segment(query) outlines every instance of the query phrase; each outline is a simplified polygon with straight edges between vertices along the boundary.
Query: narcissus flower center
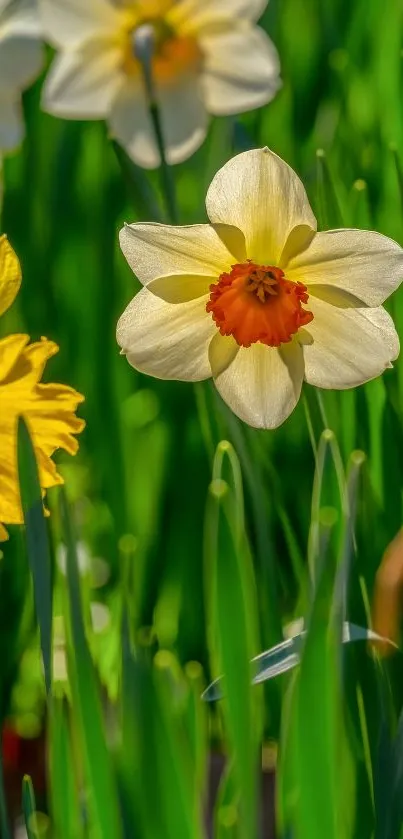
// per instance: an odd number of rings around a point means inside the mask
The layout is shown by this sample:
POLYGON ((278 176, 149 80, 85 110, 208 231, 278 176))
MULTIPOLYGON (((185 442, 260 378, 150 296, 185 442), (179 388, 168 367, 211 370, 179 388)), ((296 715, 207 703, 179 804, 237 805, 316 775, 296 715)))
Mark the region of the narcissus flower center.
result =
POLYGON ((168 83, 189 72, 197 70, 202 60, 202 53, 195 38, 188 36, 180 36, 162 19, 145 20, 128 33, 128 39, 125 53, 123 69, 130 76, 138 75, 141 71, 140 63, 136 55, 136 34, 146 27, 152 27, 154 39, 154 54, 152 60, 153 78, 158 83, 168 83))
POLYGON ((286 279, 282 270, 273 266, 258 265, 249 260, 244 263, 234 265, 229 273, 221 274, 218 281, 210 286, 210 297, 206 309, 212 316, 222 335, 232 335, 240 346, 249 347, 252 343, 261 342, 273 347, 289 342, 294 334, 313 319, 313 314, 302 307, 308 300, 307 288, 300 282, 295 283, 286 279))

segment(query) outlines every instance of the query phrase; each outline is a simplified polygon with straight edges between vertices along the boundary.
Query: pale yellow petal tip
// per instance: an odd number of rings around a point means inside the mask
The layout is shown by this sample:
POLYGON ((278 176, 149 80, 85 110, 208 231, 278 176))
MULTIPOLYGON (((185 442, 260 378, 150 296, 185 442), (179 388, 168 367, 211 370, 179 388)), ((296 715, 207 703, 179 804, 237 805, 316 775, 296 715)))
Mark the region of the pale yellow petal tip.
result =
POLYGON ((0 315, 4 313, 12 304, 20 288, 22 278, 21 267, 17 256, 10 244, 5 234, 0 236, 0 315))

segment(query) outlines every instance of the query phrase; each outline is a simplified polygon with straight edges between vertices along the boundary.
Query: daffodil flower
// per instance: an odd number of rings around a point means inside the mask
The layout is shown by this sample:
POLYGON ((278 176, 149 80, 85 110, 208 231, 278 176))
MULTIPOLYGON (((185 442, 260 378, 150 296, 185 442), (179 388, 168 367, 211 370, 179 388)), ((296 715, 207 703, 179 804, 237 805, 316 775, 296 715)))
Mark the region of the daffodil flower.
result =
MULTIPOLYGON (((56 449, 61 448, 73 455, 79 446, 74 436, 83 430, 84 421, 75 416, 76 407, 84 398, 69 386, 58 384, 42 384, 40 380, 48 359, 58 352, 58 345, 46 339, 30 344, 28 335, 14 334, 0 340, 0 541, 8 538, 4 524, 21 524, 23 520, 19 490, 17 456, 17 425, 19 416, 24 416, 30 430, 38 464, 41 487, 45 490, 64 482, 51 458, 56 449)), ((6 237, 2 236, 0 240, 0 315, 11 305, 20 287, 21 277, 19 262, 6 237)))
POLYGON ((41 39, 41 30, 36 0, 0 0, 0 149, 5 152, 13 150, 22 140, 24 131, 20 100, 22 92, 33 82, 40 72, 43 61, 43 53, 41 39))
POLYGON ((263 30, 254 24, 267 5, 267 0, 114 0, 39 0, 45 29, 51 41, 59 51, 45 84, 43 103, 46 110, 57 116, 75 119, 107 119, 111 133, 125 148, 134 161, 147 169, 159 165, 159 156, 146 97, 140 57, 147 43, 153 43, 152 71, 157 102, 160 110, 168 163, 177 163, 189 157, 202 143, 207 131, 208 114, 228 115, 256 108, 271 100, 280 86, 278 57, 275 48, 263 30))
POLYGON ((316 232, 316 222, 303 185, 292 169, 270 150, 266 149, 245 152, 232 159, 217 173, 207 193, 206 206, 210 224, 179 227, 154 224, 129 224, 120 232, 121 249, 144 288, 133 299, 119 321, 116 337, 131 366, 157 378, 197 381, 212 377, 222 398, 241 419, 258 428, 275 428, 289 416, 299 399, 303 380, 321 388, 345 389, 359 385, 381 374, 399 354, 399 341, 392 320, 381 304, 398 286, 403 276, 403 249, 393 240, 375 232, 347 229, 316 232))

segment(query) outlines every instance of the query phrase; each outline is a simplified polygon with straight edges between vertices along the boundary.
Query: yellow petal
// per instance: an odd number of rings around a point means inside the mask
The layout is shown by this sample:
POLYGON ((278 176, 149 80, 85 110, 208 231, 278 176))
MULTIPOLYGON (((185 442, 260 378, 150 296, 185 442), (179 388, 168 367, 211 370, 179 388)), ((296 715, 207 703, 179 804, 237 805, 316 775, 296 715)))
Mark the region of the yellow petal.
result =
MULTIPOLYGON (((45 489, 63 482, 51 458, 56 449, 61 448, 72 454, 76 453, 78 445, 74 435, 81 433, 85 421, 76 417, 75 412, 83 397, 69 386, 56 384, 41 384, 39 381, 47 360, 58 351, 57 345, 47 339, 28 345, 29 337, 22 335, 13 335, 0 341, 0 522, 6 524, 21 524, 23 520, 19 491, 17 457, 17 433, 18 417, 23 415, 29 427, 37 459, 41 487, 45 489)), ((0 540, 5 537, 5 529, 0 524, 0 540)))
POLYGON ((9 538, 7 531, 1 523, 0 521, 0 542, 7 541, 9 538))
POLYGON ((4 313, 12 304, 19 290, 21 283, 21 270, 19 261, 6 236, 2 235, 0 238, 0 315, 4 313))

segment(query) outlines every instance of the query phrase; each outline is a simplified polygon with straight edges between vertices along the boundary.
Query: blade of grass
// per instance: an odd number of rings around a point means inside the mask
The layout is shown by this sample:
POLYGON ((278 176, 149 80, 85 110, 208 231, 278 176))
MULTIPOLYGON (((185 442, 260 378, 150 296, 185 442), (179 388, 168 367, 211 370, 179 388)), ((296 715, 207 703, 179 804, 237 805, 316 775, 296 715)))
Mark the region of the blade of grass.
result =
POLYGON ((49 716, 49 782, 52 822, 58 839, 80 839, 83 835, 83 822, 79 799, 79 793, 78 786, 81 779, 76 775, 66 699, 52 696, 50 701, 49 716))
POLYGON ((33 580, 35 605, 40 634, 46 689, 49 693, 51 682, 52 642, 52 571, 48 537, 43 509, 42 496, 35 453, 27 425, 24 419, 20 416, 18 424, 18 458, 20 489, 26 532, 28 558, 33 580))
POLYGON ((317 195, 318 217, 321 230, 343 227, 343 221, 339 201, 336 192, 333 178, 330 171, 326 155, 323 149, 318 149, 316 153, 317 167, 317 195))
POLYGON ((197 812, 206 799, 208 748, 209 744, 207 724, 208 722, 206 710, 201 700, 203 685, 203 673, 201 665, 197 662, 191 660, 185 667, 185 674, 189 688, 188 698, 185 711, 185 719, 187 727, 193 773, 193 801, 194 811, 197 812))
POLYGON ((145 174, 144 170, 136 165, 128 156, 120 145, 115 141, 113 141, 113 146, 130 199, 132 206, 137 216, 141 221, 142 219, 163 222, 164 220, 157 198, 150 181, 145 174))
POLYGON ((339 451, 334 433, 329 429, 325 429, 322 433, 318 445, 314 476, 311 506, 311 519, 308 540, 308 561, 311 583, 315 587, 317 577, 321 570, 320 566, 321 560, 321 538, 324 526, 326 531, 326 522, 323 517, 323 510, 334 508, 336 519, 338 515, 337 508, 344 491, 344 474, 339 451))
POLYGON ((206 602, 209 616, 208 639, 211 659, 214 669, 224 672, 225 688, 223 709, 224 719, 234 761, 234 770, 240 802, 240 835, 247 837, 255 834, 256 822, 258 749, 262 724, 259 694, 252 691, 250 678, 249 661, 256 648, 256 592, 250 556, 243 527, 243 502, 239 468, 235 453, 227 442, 218 447, 213 471, 214 479, 210 487, 206 516, 205 545, 205 582, 206 602), (223 452, 229 453, 233 474, 232 481, 234 489, 222 478, 223 452))
POLYGON ((5 839, 12 839, 12 836, 9 823, 8 811, 4 786, 4 768, 2 752, 2 747, 0 750, 0 826, 1 836, 5 839))
POLYGON ((195 742, 192 748, 186 723, 186 708, 181 695, 185 689, 176 659, 170 652, 160 650, 154 658, 154 671, 153 675, 155 712, 154 721, 156 742, 154 753, 159 780, 160 804, 164 817, 167 835, 174 836, 178 839, 186 839, 190 836, 196 839, 202 839, 202 797, 203 787, 197 788, 196 781, 202 767, 196 765, 195 742))
POLYGON ((25 775, 22 784, 22 801, 25 824, 27 835, 27 839, 37 839, 38 835, 38 829, 36 817, 36 804, 33 786, 30 776, 25 775))
POLYGON ((62 487, 60 497, 65 542, 67 547, 67 589, 69 602, 68 621, 70 640, 68 647, 68 668, 77 719, 87 784, 89 813, 97 835, 102 839, 108 839, 112 836, 117 839, 122 836, 116 784, 112 762, 108 749, 99 688, 86 636, 82 608, 76 547, 68 503, 62 487))
POLYGON ((129 827, 128 836, 135 834, 142 836, 172 836, 178 839, 202 839, 201 810, 201 787, 196 798, 195 785, 199 776, 200 765, 195 750, 194 731, 189 734, 186 706, 186 689, 178 663, 172 653, 161 649, 157 654, 153 665, 148 651, 140 647, 133 653, 129 639, 126 617, 123 626, 123 652, 121 708, 122 720, 122 744, 119 750, 119 780, 124 813, 129 827), (141 772, 133 776, 133 766, 141 766, 141 772))

